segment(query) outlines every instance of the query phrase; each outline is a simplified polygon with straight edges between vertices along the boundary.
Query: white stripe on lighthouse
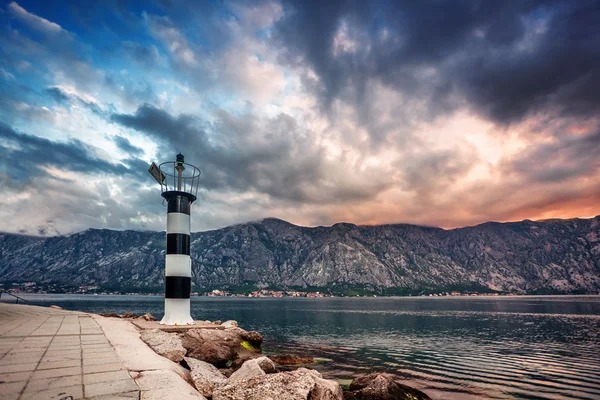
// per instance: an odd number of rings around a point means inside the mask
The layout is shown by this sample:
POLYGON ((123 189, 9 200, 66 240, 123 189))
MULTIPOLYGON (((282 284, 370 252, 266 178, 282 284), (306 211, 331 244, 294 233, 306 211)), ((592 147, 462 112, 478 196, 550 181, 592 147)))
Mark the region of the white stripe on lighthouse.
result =
POLYGON ((168 254, 166 257, 166 267, 165 276, 187 276, 191 277, 191 260, 190 256, 185 255, 168 254))
POLYGON ((182 213, 167 213, 167 233, 179 233, 183 234, 190 235, 190 215, 182 213))

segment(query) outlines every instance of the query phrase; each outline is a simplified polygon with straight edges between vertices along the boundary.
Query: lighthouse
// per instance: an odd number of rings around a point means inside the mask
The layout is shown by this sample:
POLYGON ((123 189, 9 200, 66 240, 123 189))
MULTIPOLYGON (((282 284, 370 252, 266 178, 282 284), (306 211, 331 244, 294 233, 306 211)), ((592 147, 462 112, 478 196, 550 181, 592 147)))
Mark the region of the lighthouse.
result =
POLYGON ((196 200, 200 175, 200 170, 194 166, 184 162, 184 157, 180 152, 174 161, 164 162, 157 166, 154 162, 149 168, 149 172, 161 186, 161 195, 164 199, 163 203, 167 209, 166 252, 165 261, 165 292, 164 315, 159 324, 168 325, 193 325, 194 322, 190 314, 191 275, 190 241, 191 213, 191 205, 196 200))

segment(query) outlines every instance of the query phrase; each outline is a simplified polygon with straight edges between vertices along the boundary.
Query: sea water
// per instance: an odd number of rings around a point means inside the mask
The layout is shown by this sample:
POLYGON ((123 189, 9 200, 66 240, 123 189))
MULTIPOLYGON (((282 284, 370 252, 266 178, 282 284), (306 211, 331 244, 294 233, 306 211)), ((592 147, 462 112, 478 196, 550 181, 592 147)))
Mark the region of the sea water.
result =
MULTIPOLYGON (((265 337, 264 352, 286 352, 323 358, 329 360, 316 366, 327 378, 350 379, 358 374, 384 370, 396 374, 410 385, 423 390, 435 399, 517 398, 524 399, 600 399, 600 296, 524 296, 520 297, 432 297, 374 298, 223 298, 191 297, 192 317, 197 320, 237 320, 243 329, 259 331, 265 337)), ((56 304, 66 309, 94 312, 133 312, 138 314, 151 313, 158 318, 162 317, 163 299, 157 296, 22 295, 34 304, 47 305, 56 304)))

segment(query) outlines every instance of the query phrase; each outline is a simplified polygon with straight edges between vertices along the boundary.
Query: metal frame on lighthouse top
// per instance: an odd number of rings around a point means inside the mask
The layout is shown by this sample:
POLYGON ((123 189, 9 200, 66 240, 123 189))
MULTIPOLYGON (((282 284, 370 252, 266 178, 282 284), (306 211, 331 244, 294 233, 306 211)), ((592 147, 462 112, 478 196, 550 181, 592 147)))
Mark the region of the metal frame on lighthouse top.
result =
POLYGON ((161 186, 161 196, 167 201, 167 221, 165 267, 165 309, 164 316, 160 323, 167 325, 193 325, 194 322, 190 315, 191 277, 190 239, 191 215, 191 204, 197 199, 200 171, 197 167, 184 162, 184 157, 180 152, 174 161, 162 162, 158 167, 154 162, 148 170, 161 186))
POLYGON ((180 152, 175 161, 170 161, 164 162, 157 166, 154 162, 148 170, 151 174, 161 186, 161 192, 163 193, 171 191, 175 191, 187 193, 193 196, 195 201, 197 195, 201 171, 193 165, 184 162, 184 157, 180 152))

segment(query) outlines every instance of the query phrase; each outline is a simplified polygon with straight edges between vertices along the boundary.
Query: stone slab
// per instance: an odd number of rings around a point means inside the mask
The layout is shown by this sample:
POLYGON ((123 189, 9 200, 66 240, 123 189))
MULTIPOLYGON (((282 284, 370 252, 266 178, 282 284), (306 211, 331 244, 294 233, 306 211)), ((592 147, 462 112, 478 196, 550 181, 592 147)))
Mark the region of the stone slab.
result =
POLYGON ((6 380, 0 384, 0 400, 51 399, 88 399, 93 400, 170 399, 176 392, 178 400, 206 400, 188 383, 189 371, 177 364, 156 354, 139 338, 141 329, 159 329, 170 332, 196 328, 215 329, 225 329, 219 325, 203 322, 187 327, 174 327, 162 326, 157 322, 107 318, 96 315, 35 306, 0 303, 0 313, 3 319, 0 323, 0 377, 6 380))
POLYGON ((70 376, 65 376, 49 378, 41 379, 31 379, 28 383, 25 389, 25 393, 32 392, 39 392, 48 389, 81 385, 82 383, 82 379, 81 375, 72 375, 70 376))
POLYGON ((134 390, 136 391, 115 394, 103 395, 91 397, 86 397, 90 400, 133 400, 131 399, 139 400, 140 396, 140 394, 138 390, 134 390))
POLYGON ((41 391, 33 392, 24 392, 20 399, 21 400, 29 400, 52 399, 65 399, 74 400, 83 398, 83 389, 81 385, 77 385, 75 386, 54 388, 46 389, 41 391))
POLYGON ((83 377, 83 384, 90 384, 106 382, 122 380, 130 380, 131 378, 127 371, 123 370, 119 370, 117 371, 113 371, 97 373, 85 374, 83 377))
POLYGON ((139 329, 127 320, 114 318, 96 317, 97 321, 103 329, 109 341, 123 361, 125 366, 140 388, 140 398, 150 400, 161 400, 173 398, 175 392, 177 400, 207 400, 188 383, 189 371, 177 364, 157 354, 140 339, 139 329), (168 384, 168 386, 161 386, 161 384, 168 384))
POLYGON ((101 327, 90 314, 73 312, 35 306, 7 304, 1 303, 0 310, 3 319, 0 331, 0 382, 0 400, 47 399, 78 399, 91 397, 84 392, 86 386, 90 386, 90 393, 107 398, 107 396, 120 397, 120 393, 128 393, 121 398, 139 398, 139 388, 124 368, 122 362, 107 339, 101 327), (92 368, 87 367, 96 364, 111 363, 111 367, 92 368), (90 375, 82 375, 83 371, 97 373, 90 375), (115 371, 105 375, 107 369, 115 371))
POLYGON ((223 330, 226 328, 220 325, 202 321, 195 321, 195 325, 176 326, 166 325, 162 325, 157 321, 147 321, 142 319, 130 320, 134 325, 143 330, 153 329, 157 329, 161 330, 165 332, 184 332, 191 329, 214 329, 223 330))
POLYGON ((127 380, 120 380, 89 384, 84 385, 85 392, 87 397, 91 397, 103 395, 115 394, 137 390, 138 390, 138 387, 134 381, 130 378, 127 380))

